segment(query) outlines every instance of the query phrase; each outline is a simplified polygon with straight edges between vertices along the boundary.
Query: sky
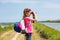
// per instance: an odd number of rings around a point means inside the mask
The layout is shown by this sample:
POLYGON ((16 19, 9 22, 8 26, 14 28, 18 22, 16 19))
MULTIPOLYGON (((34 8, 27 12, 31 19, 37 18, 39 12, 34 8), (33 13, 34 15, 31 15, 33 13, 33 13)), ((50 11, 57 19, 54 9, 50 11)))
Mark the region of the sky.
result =
POLYGON ((38 21, 51 20, 56 20, 60 19, 60 0, 0 0, 0 22, 16 22, 21 20, 23 15, 23 11, 25 8, 29 8, 35 12, 37 13, 37 19, 38 21))

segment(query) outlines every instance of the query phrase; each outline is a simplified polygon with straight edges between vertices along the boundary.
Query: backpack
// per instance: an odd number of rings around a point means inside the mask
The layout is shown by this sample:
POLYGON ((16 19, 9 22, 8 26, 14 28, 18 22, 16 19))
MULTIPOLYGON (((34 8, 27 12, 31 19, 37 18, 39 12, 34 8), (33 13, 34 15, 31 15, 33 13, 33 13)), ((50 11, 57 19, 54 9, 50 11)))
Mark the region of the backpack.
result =
POLYGON ((17 33, 21 32, 21 30, 18 25, 20 22, 16 22, 15 24, 14 22, 14 31, 19 32, 17 33))
POLYGON ((26 33, 25 29, 24 20, 19 21, 21 22, 16 22, 14 25, 14 30, 19 33, 25 34, 26 33))

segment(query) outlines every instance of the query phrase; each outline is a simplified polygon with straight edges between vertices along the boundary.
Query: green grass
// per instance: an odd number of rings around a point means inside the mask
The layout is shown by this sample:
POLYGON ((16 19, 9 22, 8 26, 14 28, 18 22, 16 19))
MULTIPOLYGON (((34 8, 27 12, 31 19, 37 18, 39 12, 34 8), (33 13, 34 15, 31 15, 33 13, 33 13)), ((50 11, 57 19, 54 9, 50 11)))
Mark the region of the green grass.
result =
POLYGON ((13 25, 9 25, 8 27, 6 24, 4 28, 3 29, 0 25, 0 36, 2 32, 3 34, 4 31, 8 31, 13 29, 13 25))
POLYGON ((56 30, 45 25, 37 22, 37 23, 34 24, 34 26, 38 33, 39 31, 40 35, 40 36, 49 40, 60 40, 60 31, 56 30))

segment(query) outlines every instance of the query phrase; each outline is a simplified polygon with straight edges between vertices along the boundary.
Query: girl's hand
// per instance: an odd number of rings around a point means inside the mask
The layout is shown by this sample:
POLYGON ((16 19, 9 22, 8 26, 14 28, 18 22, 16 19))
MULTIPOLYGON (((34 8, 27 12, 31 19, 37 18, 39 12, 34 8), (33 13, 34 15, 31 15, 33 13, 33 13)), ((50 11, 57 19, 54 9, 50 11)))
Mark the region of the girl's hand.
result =
POLYGON ((31 13, 34 17, 34 12, 32 12, 31 13))
POLYGON ((36 13, 32 12, 31 13, 33 17, 32 19, 31 19, 33 23, 37 20, 37 18, 36 13))

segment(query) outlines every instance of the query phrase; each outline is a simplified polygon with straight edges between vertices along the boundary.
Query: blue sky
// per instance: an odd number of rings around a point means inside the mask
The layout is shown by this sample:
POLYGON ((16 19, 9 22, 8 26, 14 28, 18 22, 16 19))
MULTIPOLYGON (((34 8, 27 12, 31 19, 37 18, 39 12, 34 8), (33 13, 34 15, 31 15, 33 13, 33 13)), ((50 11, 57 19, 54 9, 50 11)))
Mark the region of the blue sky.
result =
POLYGON ((31 1, 25 0, 0 0, 0 22, 16 22, 21 20, 22 18, 24 8, 29 8, 36 12, 37 12, 37 20, 41 21, 46 20, 55 20, 60 19, 60 0, 29 0, 31 1))

